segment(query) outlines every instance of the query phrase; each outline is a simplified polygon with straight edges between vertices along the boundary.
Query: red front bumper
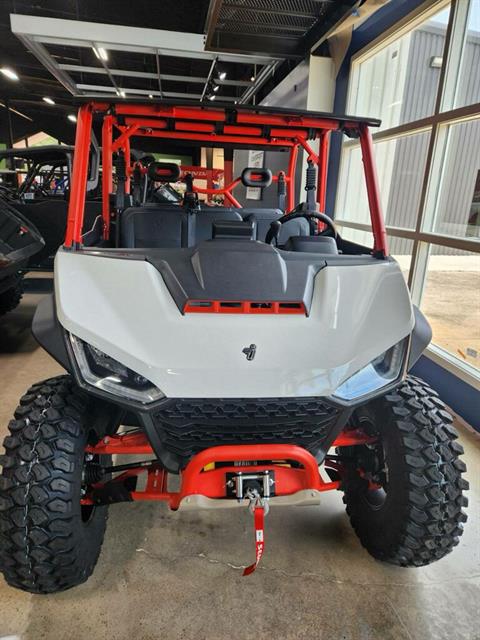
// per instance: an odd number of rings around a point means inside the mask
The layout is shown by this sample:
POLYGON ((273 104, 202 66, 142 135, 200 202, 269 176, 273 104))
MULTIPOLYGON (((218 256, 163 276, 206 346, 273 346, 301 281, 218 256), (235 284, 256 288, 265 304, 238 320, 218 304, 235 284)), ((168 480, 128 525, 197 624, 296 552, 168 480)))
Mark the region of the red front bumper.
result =
MULTIPOLYGON (((215 506, 229 506, 237 501, 227 498, 226 476, 230 473, 255 473, 269 471, 275 472, 275 496, 272 500, 273 505, 276 498, 298 495, 304 497, 308 491, 313 499, 320 492, 339 488, 340 480, 328 481, 322 477, 318 463, 312 454, 299 446, 283 444, 258 444, 254 445, 233 445, 208 448, 195 455, 181 473, 181 482, 179 491, 168 491, 168 472, 154 462, 148 467, 134 467, 115 477, 110 483, 124 483, 127 479, 147 473, 147 481, 144 490, 134 490, 129 493, 129 499, 134 501, 147 500, 158 500, 167 502, 170 508, 175 510, 182 506, 213 506, 210 501, 215 501, 215 506)), ((95 455, 110 454, 148 455, 154 453, 144 433, 139 432, 134 434, 117 435, 105 438, 96 445, 87 447, 87 452, 95 455)), ((358 430, 348 430, 339 435, 332 446, 352 446, 372 442, 373 438, 358 430)), ((325 467, 341 472, 340 468, 332 461, 326 461, 325 467)), ((95 504, 95 499, 87 495, 82 500, 82 504, 95 504)), ((102 488, 101 483, 93 488, 102 488)))

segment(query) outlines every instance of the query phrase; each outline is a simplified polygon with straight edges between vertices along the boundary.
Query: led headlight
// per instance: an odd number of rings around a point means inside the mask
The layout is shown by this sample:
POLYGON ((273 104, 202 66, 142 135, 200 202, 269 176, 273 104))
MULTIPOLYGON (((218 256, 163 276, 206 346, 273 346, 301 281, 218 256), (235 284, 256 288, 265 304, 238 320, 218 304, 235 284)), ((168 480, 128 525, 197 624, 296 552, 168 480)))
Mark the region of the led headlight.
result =
POLYGON ((160 399, 165 396, 159 389, 143 376, 133 371, 98 349, 75 336, 70 334, 70 341, 80 373, 85 382, 105 392, 143 403, 149 403, 160 399))
POLYGON ((366 366, 354 374, 339 386, 333 395, 341 400, 348 401, 356 400, 362 397, 370 394, 396 381, 400 376, 403 369, 408 343, 408 339, 404 339, 392 347, 376 358, 366 366))

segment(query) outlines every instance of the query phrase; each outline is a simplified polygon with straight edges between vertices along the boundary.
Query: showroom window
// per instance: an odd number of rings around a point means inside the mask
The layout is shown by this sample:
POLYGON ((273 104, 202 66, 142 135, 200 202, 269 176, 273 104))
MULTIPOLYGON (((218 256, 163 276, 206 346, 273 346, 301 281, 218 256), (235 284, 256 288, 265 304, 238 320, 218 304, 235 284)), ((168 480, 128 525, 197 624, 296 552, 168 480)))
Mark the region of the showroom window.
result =
MULTIPOLYGON (((375 42, 352 59, 347 112, 353 115, 374 116, 382 120, 381 128, 372 131, 383 206, 391 254, 398 260, 411 289, 413 301, 422 308, 432 325, 434 342, 428 352, 432 357, 469 381, 480 380, 480 73, 480 1, 463 0, 459 2, 438 2, 417 13, 392 35, 375 42)), ((364 244, 371 244, 372 236, 358 140, 347 140, 343 145, 335 211, 335 217, 345 237, 364 244)))

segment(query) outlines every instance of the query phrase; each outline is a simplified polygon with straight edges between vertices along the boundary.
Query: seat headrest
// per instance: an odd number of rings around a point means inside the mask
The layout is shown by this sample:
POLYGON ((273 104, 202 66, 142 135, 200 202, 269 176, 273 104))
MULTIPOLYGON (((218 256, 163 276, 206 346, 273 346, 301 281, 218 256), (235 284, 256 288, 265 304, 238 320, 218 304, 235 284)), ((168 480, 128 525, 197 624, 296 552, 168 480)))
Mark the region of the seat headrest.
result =
POLYGON ((338 255, 338 249, 336 241, 333 237, 327 236, 300 236, 290 236, 283 248, 288 251, 294 251, 338 255))
POLYGON ((247 187, 257 187, 264 188, 269 186, 272 182, 272 173, 270 169, 262 168, 245 168, 241 175, 241 180, 243 185, 247 187))
POLYGON ((181 173, 179 165, 173 163, 151 162, 148 167, 148 175, 149 179, 159 182, 177 182, 180 178, 181 173))

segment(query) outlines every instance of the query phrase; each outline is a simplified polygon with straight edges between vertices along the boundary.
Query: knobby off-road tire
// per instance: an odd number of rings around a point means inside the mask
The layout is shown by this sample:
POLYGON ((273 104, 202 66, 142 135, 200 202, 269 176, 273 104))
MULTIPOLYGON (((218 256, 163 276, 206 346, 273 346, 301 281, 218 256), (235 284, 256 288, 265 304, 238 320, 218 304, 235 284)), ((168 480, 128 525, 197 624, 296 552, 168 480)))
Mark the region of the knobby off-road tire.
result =
MULTIPOLYGON (((344 500, 351 523, 363 546, 377 559, 405 567, 426 565, 443 557, 458 543, 467 517, 462 509, 468 502, 462 491, 468 489, 468 482, 461 477, 466 468, 458 456, 463 453, 463 448, 456 440, 458 436, 452 425, 452 419, 436 392, 419 378, 410 376, 398 389, 371 403, 359 411, 360 421, 366 429, 379 435, 380 467, 385 463, 386 472, 372 479, 384 478, 385 482, 384 490, 372 489, 362 469, 360 474, 354 464, 349 466, 344 485, 344 500)), ((369 458, 364 447, 339 448, 339 453, 349 455, 361 461, 369 458)))
POLYGON ((9 585, 34 593, 50 593, 64 590, 84 582, 92 573, 100 552, 107 522, 107 507, 82 507, 80 503, 86 441, 92 434, 90 399, 78 389, 70 376, 64 375, 33 385, 22 398, 9 425, 10 435, 4 439, 5 454, 0 459, 3 469, 0 479, 0 569, 9 585))
POLYGON ((15 285, 0 294, 0 316, 1 316, 15 309, 19 304, 23 295, 23 278, 19 277, 15 285))

